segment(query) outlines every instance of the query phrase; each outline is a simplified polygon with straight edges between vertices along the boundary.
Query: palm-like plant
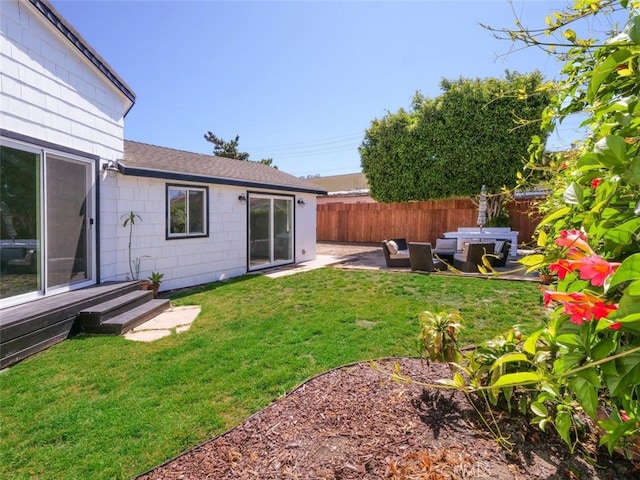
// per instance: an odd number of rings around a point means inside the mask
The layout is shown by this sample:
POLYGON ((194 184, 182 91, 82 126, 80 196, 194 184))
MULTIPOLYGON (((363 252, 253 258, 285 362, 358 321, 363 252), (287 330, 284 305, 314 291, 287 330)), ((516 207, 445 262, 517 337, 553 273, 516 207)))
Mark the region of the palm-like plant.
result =
POLYGON ((426 351, 431 361, 452 362, 456 362, 460 359, 460 354, 457 341, 457 336, 462 327, 462 318, 460 314, 457 310, 446 310, 442 311, 425 311, 419 314, 420 326, 420 339, 421 345, 426 351))
POLYGON ((123 228, 129 228, 129 241, 128 245, 129 261, 129 266, 132 280, 137 280, 139 275, 140 259, 137 258, 135 262, 132 259, 131 252, 132 242, 132 238, 133 226, 135 225, 136 219, 141 220, 140 216, 132 211, 127 214, 121 215, 122 224, 123 228))

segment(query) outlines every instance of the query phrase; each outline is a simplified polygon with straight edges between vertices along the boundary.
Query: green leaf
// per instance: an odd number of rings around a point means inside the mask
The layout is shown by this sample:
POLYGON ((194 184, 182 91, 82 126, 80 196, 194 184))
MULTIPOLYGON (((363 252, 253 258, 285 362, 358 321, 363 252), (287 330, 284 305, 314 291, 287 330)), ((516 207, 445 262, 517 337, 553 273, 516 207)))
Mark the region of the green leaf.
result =
POLYGON ((551 213, 542 219, 538 225, 538 228, 547 224, 570 213, 572 209, 569 207, 563 207, 551 213))
POLYGON ((559 334, 556 339, 557 343, 561 344, 561 345, 577 347, 582 347, 582 341, 579 335, 573 334, 559 334))
POLYGON ((586 172, 594 169, 598 169, 602 168, 602 166, 598 159, 597 155, 591 152, 585 154, 577 161, 576 165, 579 171, 586 172))
POLYGON ((503 355, 494 361, 491 367, 491 371, 497 368, 506 363, 513 362, 528 362, 528 357, 524 353, 516 352, 510 352, 503 355))
POLYGON ((531 372, 521 372, 519 373, 514 373, 506 374, 497 379, 495 383, 491 386, 496 387, 501 387, 523 385, 532 384, 537 383, 541 381, 543 377, 537 373, 531 372))
POLYGON ((629 354, 603 365, 604 380, 609 389, 612 396, 619 395, 624 389, 631 388, 635 388, 640 382, 640 352, 629 354), (604 368, 604 365, 608 365, 612 363, 615 363, 615 374, 612 374, 610 368, 604 368))
POLYGON ((572 352, 561 355, 554 362, 554 372, 559 373, 563 373, 570 370, 579 364, 585 357, 584 353, 580 352, 572 352))
POLYGON ((536 415, 540 417, 548 417, 548 411, 545 405, 541 402, 532 402, 530 407, 532 412, 536 415))
POLYGON ((594 367, 579 371, 575 375, 584 379, 589 382, 592 386, 600 388, 601 384, 601 380, 599 376, 599 371, 594 367))
POLYGON ((610 135, 598 141, 595 146, 594 149, 599 161, 606 167, 619 166, 625 165, 627 159, 626 152, 627 145, 623 137, 614 135, 610 135))
POLYGON ((631 244, 635 240, 637 233, 640 229, 640 218, 635 218, 608 230, 603 237, 618 244, 625 245, 631 244))
POLYGON ((555 425, 558 432, 567 445, 572 446, 571 436, 570 432, 572 423, 571 415, 567 410, 563 410, 558 412, 557 417, 556 415, 555 425))
POLYGON ((532 333, 526 340, 523 345, 523 350, 527 353, 534 355, 537 349, 536 350, 537 343, 539 338, 542 333, 542 329, 532 333))
POLYGON ((612 336, 608 336, 596 344, 591 350, 591 355, 592 359, 596 361, 604 358, 611 354, 616 349, 617 345, 616 339, 612 336))
MULTIPOLYGON (((640 16, 633 16, 625 28, 631 40, 636 44, 640 44, 640 16)), ((627 1, 625 0, 620 2, 623 8, 627 9, 627 1)))
POLYGON ((600 87, 610 74, 616 69, 618 65, 626 61, 631 54, 628 49, 619 49, 594 68, 587 91, 587 100, 589 103, 593 103, 596 95, 600 87))
POLYGON ((603 437, 603 442, 606 438, 607 447, 610 455, 612 454, 619 440, 622 436, 628 432, 634 431, 636 427, 635 425, 636 421, 635 419, 631 419, 626 422, 619 425, 613 432, 608 434, 603 437))
POLYGON ((636 280, 640 279, 640 253, 636 253, 626 258, 618 268, 611 279, 609 284, 609 288, 630 280, 636 280))
POLYGON ((596 388, 585 379, 580 377, 575 377, 568 383, 577 400, 585 411, 590 417, 595 418, 598 402, 598 397, 596 388))
POLYGON ((640 157, 636 156, 631 161, 628 172, 622 172, 622 178, 629 183, 633 185, 640 185, 640 157))
POLYGON ((633 296, 637 297, 640 296, 640 280, 639 280, 632 282, 624 291, 625 295, 633 296))

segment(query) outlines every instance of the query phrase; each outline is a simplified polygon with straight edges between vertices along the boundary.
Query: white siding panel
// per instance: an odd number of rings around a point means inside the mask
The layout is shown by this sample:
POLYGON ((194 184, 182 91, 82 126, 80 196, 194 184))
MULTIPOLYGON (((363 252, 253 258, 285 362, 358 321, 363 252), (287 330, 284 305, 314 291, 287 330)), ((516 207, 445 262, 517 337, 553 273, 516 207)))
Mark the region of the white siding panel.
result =
MULTIPOLYGON (((242 275, 246 272, 246 206, 237 201, 237 188, 214 185, 193 184, 198 187, 209 186, 209 236, 201 238, 165 239, 166 229, 166 183, 173 183, 162 180, 119 176, 115 178, 108 178, 103 183, 118 182, 118 217, 132 211, 141 216, 141 221, 133 228, 132 257, 150 256, 141 262, 140 278, 146 278, 153 270, 165 273, 161 289, 166 290, 187 287, 242 275)), ((112 253, 102 252, 118 259, 118 273, 113 279, 125 279, 128 272, 128 231, 119 226, 117 246, 112 253)))
POLYGON ((49 142, 60 144, 64 147, 76 149, 108 159, 122 158, 124 115, 127 99, 100 73, 28 3, 15 0, 2 0, 0 15, 2 67, 3 78, 1 95, 3 110, 8 113, 0 118, 2 128, 49 142))

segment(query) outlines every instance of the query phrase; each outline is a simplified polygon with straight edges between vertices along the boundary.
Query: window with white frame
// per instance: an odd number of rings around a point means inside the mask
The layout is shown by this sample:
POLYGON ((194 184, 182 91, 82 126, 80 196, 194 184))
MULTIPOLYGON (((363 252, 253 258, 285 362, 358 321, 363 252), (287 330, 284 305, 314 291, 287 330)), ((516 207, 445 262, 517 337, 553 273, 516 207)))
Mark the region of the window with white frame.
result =
POLYGON ((167 185, 167 238, 203 237, 208 235, 208 224, 207 220, 208 200, 208 187, 202 187, 179 185, 167 185))

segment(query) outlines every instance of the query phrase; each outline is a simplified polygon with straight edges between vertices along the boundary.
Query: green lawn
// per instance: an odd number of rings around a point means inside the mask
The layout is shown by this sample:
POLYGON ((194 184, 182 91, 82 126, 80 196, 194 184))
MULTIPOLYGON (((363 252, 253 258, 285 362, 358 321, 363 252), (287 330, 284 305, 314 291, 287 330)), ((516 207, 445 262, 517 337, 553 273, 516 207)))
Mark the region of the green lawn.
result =
POLYGON ((0 478, 25 479, 93 479, 130 478, 232 427, 311 376, 346 363, 388 356, 417 356, 418 312, 436 307, 455 307, 461 311, 466 321, 461 341, 472 344, 501 332, 517 322, 526 331, 543 320, 541 296, 536 283, 402 273, 325 269, 274 279, 258 276, 248 276, 174 298, 174 304, 200 304, 203 311, 189 331, 150 343, 128 342, 121 337, 79 335, 0 373, 0 478))

